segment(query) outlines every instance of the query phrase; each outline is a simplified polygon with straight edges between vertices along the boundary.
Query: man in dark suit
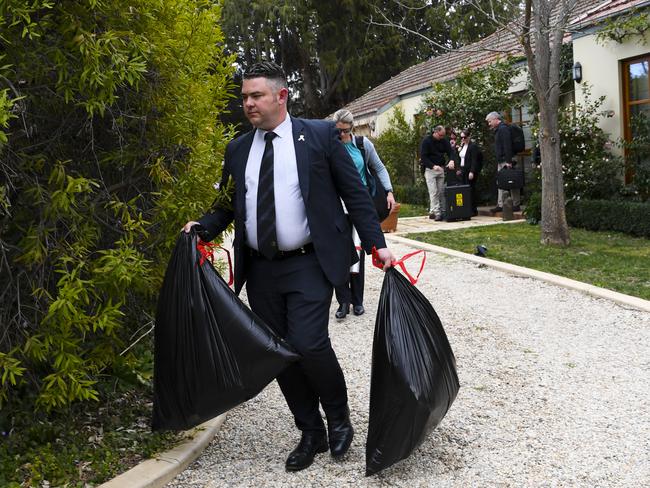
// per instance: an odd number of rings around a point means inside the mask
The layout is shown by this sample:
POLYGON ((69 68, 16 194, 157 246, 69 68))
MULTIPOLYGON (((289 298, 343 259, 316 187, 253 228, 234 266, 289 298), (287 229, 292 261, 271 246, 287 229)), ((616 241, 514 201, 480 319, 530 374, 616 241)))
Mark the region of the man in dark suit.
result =
POLYGON ((345 380, 328 335, 328 321, 333 287, 347 281, 350 266, 356 254, 348 221, 340 202, 342 197, 367 253, 375 246, 386 269, 396 260, 386 246, 372 202, 351 159, 339 139, 337 130, 332 122, 292 118, 287 113, 288 90, 284 71, 273 63, 265 62, 254 65, 245 73, 242 88, 244 113, 255 128, 227 145, 220 189, 225 189, 230 178, 235 182, 231 208, 224 204, 217 204, 197 222, 188 222, 183 229, 188 232, 193 225, 201 225, 206 238, 212 239, 235 221, 235 290, 238 294, 245 281, 250 307, 302 355, 302 359, 285 370, 277 379, 302 436, 298 445, 288 456, 285 467, 289 471, 298 471, 311 465, 316 454, 330 450, 333 458, 341 458, 347 451, 354 435, 350 421, 345 380), (327 431, 319 411, 319 403, 327 416, 327 431))
MULTIPOLYGON (((515 155, 512 149, 512 144, 510 127, 505 123, 501 114, 497 112, 490 112, 486 117, 486 121, 491 130, 495 131, 495 156, 497 163, 497 172, 505 168, 511 168, 516 166, 515 155)), ((520 211, 520 189, 515 188, 508 190, 498 189, 497 206, 489 210, 492 214, 503 211, 503 206, 506 196, 506 192, 510 193, 513 204, 513 211, 517 212, 520 211)))

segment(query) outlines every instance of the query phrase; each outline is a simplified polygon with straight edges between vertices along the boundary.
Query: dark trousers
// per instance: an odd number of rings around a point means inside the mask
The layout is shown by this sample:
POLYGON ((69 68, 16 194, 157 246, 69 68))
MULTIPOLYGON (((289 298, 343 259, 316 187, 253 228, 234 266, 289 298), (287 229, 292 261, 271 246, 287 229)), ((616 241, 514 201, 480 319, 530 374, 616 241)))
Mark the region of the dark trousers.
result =
POLYGON ((474 176, 472 180, 469 179, 469 171, 463 173, 463 183, 470 185, 471 199, 472 209, 474 213, 477 213, 477 205, 478 199, 477 186, 476 188, 478 177, 478 173, 474 173, 474 176))
POLYGON ((348 282, 342 285, 335 287, 335 292, 338 303, 342 304, 363 305, 364 285, 364 271, 365 253, 362 248, 360 255, 359 269, 358 273, 350 273, 348 282))
POLYGON ((275 261, 269 261, 260 257, 250 258, 247 276, 247 292, 251 309, 302 355, 302 359, 289 367, 276 378, 298 427, 302 431, 325 429, 319 410, 319 402, 328 417, 344 415, 347 410, 347 391, 344 376, 330 342, 328 331, 329 311, 332 295, 332 286, 326 278, 318 262, 315 253, 275 261))

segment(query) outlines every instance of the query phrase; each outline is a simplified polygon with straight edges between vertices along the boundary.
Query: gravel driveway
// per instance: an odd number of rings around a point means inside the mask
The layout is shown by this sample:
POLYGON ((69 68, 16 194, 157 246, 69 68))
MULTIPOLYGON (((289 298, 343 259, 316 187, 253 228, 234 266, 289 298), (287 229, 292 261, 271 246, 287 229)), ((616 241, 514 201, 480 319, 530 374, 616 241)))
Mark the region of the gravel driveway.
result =
MULTIPOLYGON (((417 486, 490 487, 633 487, 650 486, 650 314, 527 278, 520 278, 462 260, 429 253, 426 266, 417 287, 428 297, 441 318, 457 360, 461 390, 443 422, 408 459, 372 477, 364 477, 372 341, 376 309, 383 273, 367 265, 365 316, 334 320, 335 302, 331 311, 330 334, 346 376, 356 436, 346 460, 337 464, 327 454, 319 455, 312 467, 297 473, 285 473, 284 460, 299 438, 278 387, 274 383, 254 399, 230 412, 219 434, 200 458, 167 486, 190 487, 254 486, 259 487, 344 487, 417 486)), ((393 244, 391 248, 398 257, 411 250, 406 246, 393 244)))

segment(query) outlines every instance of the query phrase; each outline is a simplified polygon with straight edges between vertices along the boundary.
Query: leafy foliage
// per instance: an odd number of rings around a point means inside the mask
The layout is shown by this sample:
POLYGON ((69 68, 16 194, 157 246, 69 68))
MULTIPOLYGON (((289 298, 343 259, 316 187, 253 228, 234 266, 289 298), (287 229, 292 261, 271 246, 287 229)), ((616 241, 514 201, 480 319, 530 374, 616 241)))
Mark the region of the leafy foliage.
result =
POLYGON ((512 61, 500 61, 480 71, 472 71, 469 67, 465 67, 457 78, 451 81, 435 84, 430 94, 426 96, 423 102, 422 111, 425 115, 425 124, 430 129, 437 125, 458 129, 469 129, 472 134, 472 138, 485 147, 492 138, 491 133, 485 122, 485 117, 489 112, 502 110, 512 105, 512 97, 507 93, 511 79, 516 76, 519 70, 512 61))
POLYGON ((6 47, 0 78, 11 90, 0 91, 0 124, 6 127, 0 169, 0 402, 11 399, 11 404, 34 397, 37 406, 50 411, 78 400, 98 400, 97 380, 103 374, 137 366, 138 362, 128 344, 150 327, 155 297, 171 245, 181 224, 206 208, 212 200, 224 147, 232 131, 217 120, 229 97, 233 59, 222 52, 223 37, 218 25, 221 7, 210 1, 173 0, 147 1, 106 0, 54 2, 47 0, 6 0, 0 9, 0 26, 6 47))
MULTIPOLYGON (((271 59, 282 65, 288 75, 294 97, 292 105, 292 114, 314 117, 326 116, 408 67, 433 55, 478 39, 493 32, 495 28, 488 15, 477 11, 465 0, 424 2, 420 0, 406 0, 399 2, 392 0, 332 0, 325 2, 317 0, 252 0, 247 2, 230 0, 224 3, 224 30, 229 51, 237 55, 239 63, 245 66, 262 59, 271 59), (434 43, 424 42, 422 36, 429 38, 434 43)), ((499 14, 517 9, 508 2, 495 5, 499 14)), ((494 3, 483 0, 481 4, 486 7, 494 3)))
MULTIPOLYGON (((395 185, 394 188, 395 197, 398 202, 408 204, 425 207, 427 210, 429 205, 429 195, 428 190, 423 178, 420 177, 415 184, 407 185, 395 185)), ((404 216, 401 210, 400 212, 401 216, 404 216)))
POLYGON ((0 413, 0 428, 3 432, 3 441, 0 445, 0 486, 6 487, 35 486, 95 486, 113 477, 143 460, 156 454, 182 438, 178 433, 152 433, 150 427, 150 409, 151 393, 132 392, 102 392, 102 403, 77 404, 63 412, 48 414, 23 411, 12 412, 11 418, 5 417, 4 412, 0 413))
POLYGON ((623 165, 621 159, 613 155, 610 151, 612 144, 607 135, 600 127, 599 120, 609 115, 600 110, 605 98, 591 99, 588 84, 583 87, 586 102, 570 104, 560 110, 559 118, 561 143, 560 147, 565 186, 565 195, 567 200, 584 198, 593 199, 608 199, 617 194, 621 186, 623 165))
POLYGON ((626 38, 637 35, 643 38, 645 34, 650 28, 650 10, 646 7, 635 8, 622 16, 613 18, 606 19, 601 30, 597 33, 596 40, 602 44, 604 44, 609 41, 620 43, 624 42, 626 38))
MULTIPOLYGON (((585 102, 569 104, 560 110, 559 119, 560 146, 566 201, 585 199, 612 199, 617 198, 622 188, 622 180, 623 160, 610 152, 612 142, 600 126, 600 120, 610 115, 600 110, 605 100, 604 96, 594 100, 590 98, 589 84, 582 87, 585 94, 585 102)), ((541 194, 540 169, 534 172, 531 184, 527 185, 527 190, 531 193, 526 210, 527 219, 534 224, 541 220, 541 194)), ((539 129, 535 124, 532 130, 536 137, 539 129)))
POLYGON ((406 121, 403 110, 397 106, 388 122, 389 128, 382 132, 375 141, 377 151, 388 170, 394 185, 407 185, 414 184, 419 177, 418 160, 418 149, 422 134, 422 127, 420 121, 416 120, 413 126, 406 121))

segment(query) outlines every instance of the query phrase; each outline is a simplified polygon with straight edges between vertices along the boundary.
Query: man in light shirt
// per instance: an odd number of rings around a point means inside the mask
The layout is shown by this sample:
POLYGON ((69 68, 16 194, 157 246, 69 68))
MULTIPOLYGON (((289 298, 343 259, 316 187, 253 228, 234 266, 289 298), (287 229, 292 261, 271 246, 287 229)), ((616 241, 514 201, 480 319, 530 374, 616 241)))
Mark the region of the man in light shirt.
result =
POLYGON ((328 335, 329 310, 333 287, 346 282, 356 252, 351 237, 350 226, 341 204, 342 198, 367 253, 376 248, 386 270, 396 260, 387 248, 371 199, 332 122, 292 118, 287 111, 288 90, 285 73, 275 63, 263 62, 253 66, 245 73, 242 88, 243 106, 246 116, 255 129, 230 142, 227 147, 220 189, 227 189, 229 178, 235 182, 231 208, 218 203, 197 222, 189 221, 184 228, 187 233, 193 225, 201 225, 206 238, 213 239, 235 220, 235 290, 238 294, 245 283, 251 309, 302 355, 302 359, 285 370, 277 379, 298 428, 302 433, 300 442, 286 459, 287 471, 299 471, 311 465, 316 454, 330 450, 333 458, 341 458, 347 451, 354 435, 350 421, 345 380, 328 335), (327 430, 319 411, 319 404, 327 416, 327 430))

